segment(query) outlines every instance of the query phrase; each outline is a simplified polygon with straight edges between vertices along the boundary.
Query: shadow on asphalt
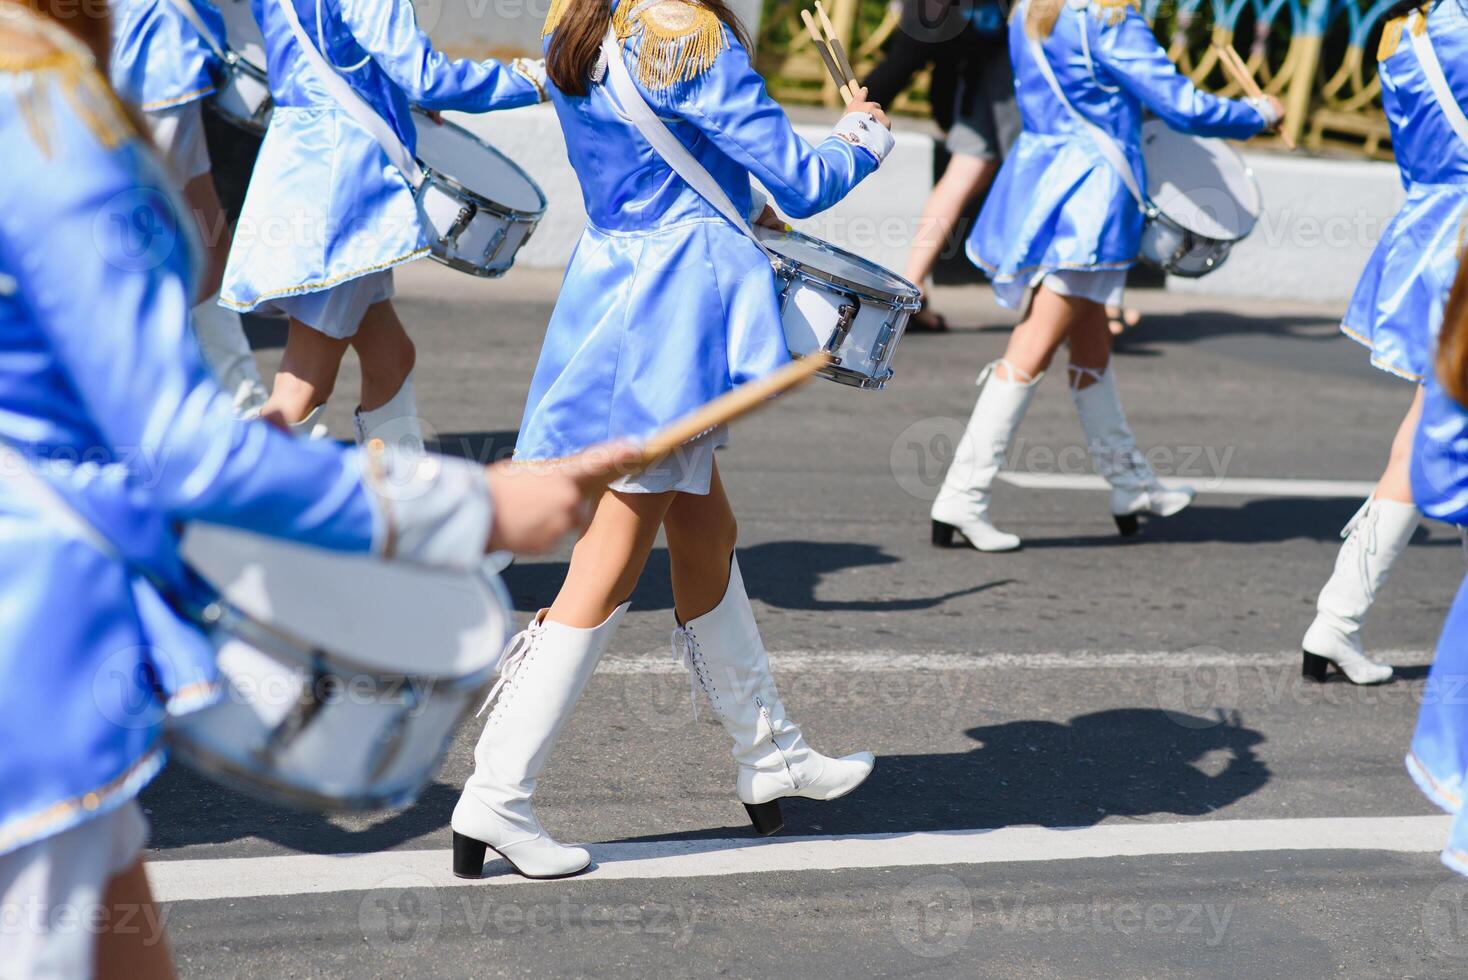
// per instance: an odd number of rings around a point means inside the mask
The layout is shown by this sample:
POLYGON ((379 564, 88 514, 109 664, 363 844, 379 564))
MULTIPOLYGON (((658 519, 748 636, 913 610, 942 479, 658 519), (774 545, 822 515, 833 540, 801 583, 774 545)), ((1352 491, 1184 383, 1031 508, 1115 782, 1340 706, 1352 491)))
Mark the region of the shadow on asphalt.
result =
MULTIPOLYGON (((1109 817, 1203 816, 1257 792, 1272 776, 1253 750, 1265 736, 1241 723, 1238 717, 1205 717, 1153 708, 1121 708, 1080 715, 1067 722, 1030 720, 975 727, 965 733, 977 744, 962 754, 880 755, 871 777, 849 797, 829 802, 789 799, 782 801, 786 835, 843 835, 1002 828, 1017 825, 1075 827, 1094 825, 1109 817)), ((709 839, 752 834, 747 824, 682 834, 632 840, 709 839)), ((731 813, 740 809, 731 799, 731 813)))
MULTIPOLYGON (((1080 715, 1067 722, 1028 720, 973 727, 965 733, 976 745, 961 753, 880 756, 871 777, 850 796, 827 803, 792 798, 782 802, 786 836, 878 834, 997 828, 1018 825, 1057 827, 1091 826, 1109 817, 1203 816, 1256 792, 1270 780, 1270 772, 1253 750, 1265 737, 1233 717, 1206 717, 1151 708, 1122 708, 1080 715)), ((151 845, 160 849, 258 838, 304 853, 358 853, 383 850, 446 830, 460 787, 434 782, 415 805, 359 830, 341 827, 327 817, 263 803, 218 785, 180 765, 171 767, 141 795, 143 806, 167 814, 154 825, 151 845)), ((625 838, 625 842, 755 838, 749 825, 741 823, 678 834, 625 838)), ((730 818, 743 812, 731 793, 730 818)))
MULTIPOLYGON (((822 577, 851 568, 899 564, 902 560, 874 545, 851 542, 843 543, 796 541, 778 541, 739 548, 738 557, 750 597, 777 608, 797 610, 897 612, 930 610, 947 602, 1009 584, 1013 579, 997 579, 935 595, 899 597, 878 595, 842 601, 818 599, 816 592, 822 577)), ((502 574, 518 611, 532 612, 549 604, 560 588, 568 569, 566 561, 518 562, 502 574)), ((673 609, 668 551, 664 548, 655 548, 631 598, 635 610, 669 610, 673 609)))

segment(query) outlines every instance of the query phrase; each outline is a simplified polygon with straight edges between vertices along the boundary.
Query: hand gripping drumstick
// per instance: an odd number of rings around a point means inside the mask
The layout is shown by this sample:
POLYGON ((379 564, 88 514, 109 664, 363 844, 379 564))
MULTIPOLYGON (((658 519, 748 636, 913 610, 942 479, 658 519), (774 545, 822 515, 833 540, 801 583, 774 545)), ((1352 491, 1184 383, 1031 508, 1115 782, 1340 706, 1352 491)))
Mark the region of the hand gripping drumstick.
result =
POLYGON ((833 80, 837 85, 846 104, 850 105, 853 100, 853 93, 849 90, 847 82, 830 49, 822 36, 808 10, 802 10, 801 15, 818 53, 825 64, 833 80))
MULTIPOLYGON (((1215 50, 1224 69, 1240 87, 1247 97, 1262 100, 1265 96, 1240 56, 1231 45, 1215 44, 1215 50)), ((1281 128, 1277 132, 1287 149, 1294 151, 1297 147, 1293 139, 1281 128)))
POLYGON ((732 422, 767 405, 770 399, 805 383, 830 362, 830 356, 824 352, 816 352, 793 362, 764 378, 743 385, 710 402, 655 434, 642 445, 636 469, 646 468, 695 438, 720 425, 732 422))
POLYGON ((821 0, 815 0, 815 8, 822 28, 825 32, 827 43, 849 85, 853 98, 858 88, 856 76, 839 36, 826 12, 821 0))

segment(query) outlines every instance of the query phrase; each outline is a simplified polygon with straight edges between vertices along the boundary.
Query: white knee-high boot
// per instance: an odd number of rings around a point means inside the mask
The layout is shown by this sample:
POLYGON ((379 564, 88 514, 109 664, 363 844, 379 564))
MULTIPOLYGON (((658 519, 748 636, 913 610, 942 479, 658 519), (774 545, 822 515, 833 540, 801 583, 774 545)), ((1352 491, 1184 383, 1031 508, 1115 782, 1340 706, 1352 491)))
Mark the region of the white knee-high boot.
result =
POLYGON ((1355 684, 1379 684, 1393 677, 1393 669, 1366 657, 1359 632, 1365 617, 1398 558, 1404 552, 1421 518, 1414 504, 1370 498, 1341 532, 1345 541, 1338 554, 1333 573, 1318 596, 1317 616, 1303 637, 1303 675, 1321 681, 1325 680, 1330 661, 1355 684))
POLYGON ((401 450, 419 452, 424 452, 424 443, 413 382, 413 372, 409 371, 398 391, 388 402, 373 410, 365 411, 358 407, 353 415, 357 442, 360 446, 373 438, 379 438, 401 450))
POLYGON ((195 336, 205 359, 221 388, 233 397, 236 414, 244 417, 264 405, 269 394, 264 385, 243 328, 239 314, 220 305, 217 293, 192 308, 192 319, 195 336))
POLYGON ((999 552, 1017 549, 1022 544, 1019 537, 996 529, 987 518, 992 484, 1004 464, 1006 452, 1032 400, 1043 373, 1026 382, 1000 379, 993 373, 998 365, 1006 364, 1013 379, 1021 372, 1003 361, 996 361, 985 368, 977 382, 981 389, 966 429, 931 510, 933 544, 942 547, 952 547, 955 532, 979 551, 999 552))
POLYGON ((691 683, 701 688, 733 743, 732 754, 739 766, 735 790, 760 834, 773 834, 783 827, 778 798, 802 797, 820 800, 836 799, 856 788, 871 772, 875 758, 867 751, 836 759, 825 757, 809 746, 799 728, 786 717, 735 558, 725 595, 716 609, 673 630, 673 650, 690 671, 691 683))
POLYGON ((1121 534, 1129 536, 1136 533, 1139 526, 1138 515, 1172 516, 1187 507, 1194 500, 1195 492, 1192 487, 1166 488, 1138 448, 1125 416, 1114 381, 1114 373, 1110 365, 1102 372, 1072 365, 1070 371, 1094 378, 1094 383, 1082 390, 1072 383, 1071 394, 1089 446, 1095 468, 1112 486, 1111 510, 1121 534))
POLYGON ((501 668, 501 679, 489 695, 494 705, 475 749, 475 771, 466 784, 452 816, 454 874, 474 878, 481 876, 487 847, 495 851, 527 878, 559 878, 579 873, 590 865, 590 855, 584 848, 563 846, 546 834, 532 808, 531 797, 558 736, 612 638, 629 604, 623 603, 597 628, 576 628, 545 620, 543 613, 512 641, 501 668))

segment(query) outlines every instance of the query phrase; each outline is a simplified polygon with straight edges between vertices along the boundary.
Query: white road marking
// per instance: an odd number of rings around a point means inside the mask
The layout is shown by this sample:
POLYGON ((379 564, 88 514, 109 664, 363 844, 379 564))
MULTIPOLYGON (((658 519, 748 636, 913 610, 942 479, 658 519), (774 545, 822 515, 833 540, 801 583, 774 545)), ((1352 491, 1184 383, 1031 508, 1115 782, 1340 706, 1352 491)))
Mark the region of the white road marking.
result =
MULTIPOLYGON (((1447 843, 1451 816, 1413 816, 1407 817, 1228 820, 1157 823, 1121 822, 1081 828, 1014 827, 992 830, 883 834, 842 837, 749 838, 592 845, 596 867, 578 881, 707 877, 740 874, 1046 862, 1123 857, 1292 851, 1337 851, 1435 853, 1447 843)), ((163 902, 222 900, 271 896, 493 885, 498 886, 535 884, 508 872, 476 881, 452 876, 448 850, 401 850, 355 855, 304 855, 151 861, 147 871, 156 897, 163 902)))
MULTIPOLYGON (((868 650, 864 651, 775 651, 770 654, 772 666, 781 673, 857 672, 886 673, 920 670, 955 671, 981 671, 997 669, 1080 670, 1128 668, 1161 669, 1187 669, 1197 667, 1266 667, 1298 665, 1301 655, 1299 650, 1272 652, 1228 652, 1215 647, 1201 647, 1179 651, 1133 651, 1099 652, 1082 651, 1015 653, 993 652, 868 650)), ((663 650, 636 657, 611 657, 601 660, 597 673, 618 675, 641 674, 682 674, 687 669, 663 650)), ((1432 663, 1433 652, 1429 650, 1371 650, 1372 657, 1395 666, 1420 666, 1432 663)))
MULTIPOLYGON (((1196 479, 1163 477, 1161 482, 1168 487, 1192 486, 1200 493, 1243 496, 1302 498, 1342 498, 1363 500, 1374 491, 1375 482, 1321 479, 1215 478, 1196 479)), ((1101 476, 1080 474, 1043 474, 1001 471, 999 478, 1014 486, 1030 489, 1063 490, 1109 490, 1109 485, 1101 476)))

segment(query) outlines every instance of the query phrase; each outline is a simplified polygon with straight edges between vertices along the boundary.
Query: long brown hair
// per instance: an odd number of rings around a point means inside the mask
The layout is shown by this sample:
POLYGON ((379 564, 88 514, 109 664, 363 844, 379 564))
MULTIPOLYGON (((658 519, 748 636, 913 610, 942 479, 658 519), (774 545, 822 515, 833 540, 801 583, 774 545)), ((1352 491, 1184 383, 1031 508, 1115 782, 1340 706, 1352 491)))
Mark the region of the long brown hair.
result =
POLYGON ((1440 331, 1436 369, 1443 388, 1457 403, 1468 408, 1468 256, 1462 256, 1456 278, 1450 294, 1440 331))
MULTIPOLYGON (((552 33, 546 56, 546 67, 549 78, 564 94, 584 97, 589 91, 590 79, 599 57, 600 47, 612 17, 611 0, 570 0, 552 33)), ((748 35, 737 16, 724 0, 680 0, 712 12, 730 31, 743 47, 750 48, 748 35)), ((641 0, 621 0, 625 4, 635 4, 641 0)))
POLYGON ((106 74, 110 52, 110 14, 107 0, 0 0, 0 4, 8 3, 12 6, 26 9, 64 29, 84 44, 91 52, 100 71, 106 74))

